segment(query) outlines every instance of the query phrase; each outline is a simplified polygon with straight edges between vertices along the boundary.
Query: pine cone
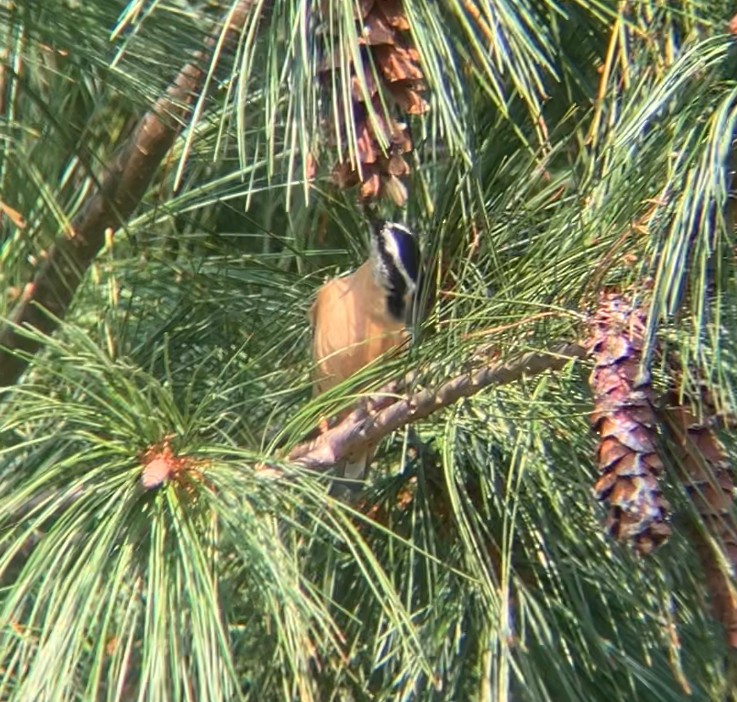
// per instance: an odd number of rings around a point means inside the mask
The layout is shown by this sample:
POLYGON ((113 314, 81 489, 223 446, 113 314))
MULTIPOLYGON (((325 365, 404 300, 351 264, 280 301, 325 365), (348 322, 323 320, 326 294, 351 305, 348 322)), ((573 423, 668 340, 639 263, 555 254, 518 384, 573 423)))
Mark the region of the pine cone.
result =
MULTIPOLYGON (((333 177, 339 188, 347 188, 360 184, 359 195, 364 202, 386 196, 402 207, 406 202, 407 192, 403 180, 410 172, 410 166, 403 156, 413 148, 407 125, 394 119, 386 113, 384 105, 396 104, 401 112, 411 115, 424 114, 430 107, 421 95, 426 89, 423 73, 419 65, 419 54, 412 44, 407 32, 410 28, 401 0, 361 0, 358 6, 357 29, 362 55, 362 68, 352 64, 351 93, 353 129, 344 128, 345 135, 355 134, 357 164, 344 160, 334 166, 333 177), (373 109, 374 119, 370 119, 369 100, 373 109), (376 76, 371 69, 373 65, 376 70, 376 76)), ((332 60, 324 67, 324 71, 336 70, 334 54, 332 60)))
POLYGON ((621 295, 609 292, 603 294, 592 324, 592 335, 588 345, 596 365, 589 379, 596 406, 591 417, 592 427, 600 436, 597 458, 601 476, 593 487, 597 499, 608 503, 607 529, 615 538, 633 541, 636 550, 642 555, 648 554, 667 539, 671 531, 667 521, 669 507, 657 482, 663 471, 663 464, 655 448, 656 424, 652 403, 652 390, 649 375, 640 371, 645 321, 642 311, 633 308, 621 295))
MULTIPOLYGON (((731 474, 729 460, 725 449, 710 425, 710 417, 680 403, 674 392, 670 397, 666 416, 673 431, 677 455, 684 470, 687 489, 711 540, 703 533, 694 529, 691 534, 704 570, 706 585, 711 597, 713 616, 722 623, 729 646, 737 649, 737 592, 734 581, 737 570, 737 524, 732 513, 734 484, 731 474)), ((708 394, 702 397, 702 410, 711 406, 708 394)))

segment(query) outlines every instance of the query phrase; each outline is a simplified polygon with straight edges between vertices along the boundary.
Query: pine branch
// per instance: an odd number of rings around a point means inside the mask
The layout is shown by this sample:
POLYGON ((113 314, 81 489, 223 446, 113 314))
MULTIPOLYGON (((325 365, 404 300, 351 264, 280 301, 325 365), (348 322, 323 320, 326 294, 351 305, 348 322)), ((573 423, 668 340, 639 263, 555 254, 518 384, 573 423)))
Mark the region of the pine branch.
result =
POLYGON ((326 471, 347 456, 364 448, 403 426, 421 419, 462 399, 476 394, 487 387, 506 384, 527 376, 535 375, 547 370, 559 370, 573 359, 586 357, 586 350, 578 344, 563 344, 544 352, 531 352, 509 362, 489 364, 470 373, 458 376, 433 389, 424 389, 407 397, 395 399, 400 383, 394 382, 372 397, 362 407, 355 410, 337 425, 315 439, 296 446, 287 457, 290 461, 313 471, 326 471))
MULTIPOLYGON (((30 327, 46 334, 52 333, 64 316, 83 277, 104 244, 106 231, 119 229, 138 207, 159 165, 169 151, 190 113, 197 94, 201 89, 206 64, 216 49, 216 38, 210 37, 206 43, 207 49, 195 53, 192 61, 183 67, 165 93, 142 118, 72 222, 70 229, 59 236, 49 251, 49 255, 31 283, 27 284, 20 302, 11 316, 11 323, 0 329, 0 387, 12 385, 16 382, 40 347, 38 336, 21 335, 16 327, 30 327)), ((254 0, 240 0, 224 22, 227 26, 224 49, 232 49, 254 6, 269 6, 254 0)))

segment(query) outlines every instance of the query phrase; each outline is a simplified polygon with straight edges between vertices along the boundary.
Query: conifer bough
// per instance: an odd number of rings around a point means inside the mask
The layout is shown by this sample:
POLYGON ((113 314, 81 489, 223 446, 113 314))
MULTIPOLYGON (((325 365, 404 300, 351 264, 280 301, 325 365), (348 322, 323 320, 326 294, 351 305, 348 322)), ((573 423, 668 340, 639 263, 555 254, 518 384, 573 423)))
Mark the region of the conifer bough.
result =
POLYGON ((397 429, 423 418, 466 397, 471 397, 487 387, 513 382, 525 376, 532 376, 548 370, 559 370, 575 359, 585 356, 585 351, 579 344, 562 344, 547 351, 531 352, 508 362, 495 361, 470 372, 451 379, 433 389, 427 388, 406 396, 397 398, 400 383, 394 382, 373 396, 339 423, 314 439, 294 447, 288 456, 289 460, 309 470, 320 471, 328 470, 351 453, 359 451, 369 444, 377 442, 397 429))
MULTIPOLYGON (((70 229, 58 237, 32 282, 26 285, 18 305, 11 316, 11 323, 0 329, 0 388, 13 385, 23 373, 31 356, 39 350, 41 344, 36 337, 19 333, 17 327, 30 327, 46 334, 53 332, 65 314, 82 279, 105 242, 106 231, 119 229, 139 205, 159 165, 174 143, 200 89, 209 53, 215 48, 215 39, 207 40, 207 51, 197 52, 192 61, 183 67, 165 93, 139 121, 133 132, 99 180, 97 186, 72 221, 70 229)), ((241 0, 227 17, 227 46, 232 46, 258 0, 241 0)), ((261 7, 271 7, 268 2, 261 7)))

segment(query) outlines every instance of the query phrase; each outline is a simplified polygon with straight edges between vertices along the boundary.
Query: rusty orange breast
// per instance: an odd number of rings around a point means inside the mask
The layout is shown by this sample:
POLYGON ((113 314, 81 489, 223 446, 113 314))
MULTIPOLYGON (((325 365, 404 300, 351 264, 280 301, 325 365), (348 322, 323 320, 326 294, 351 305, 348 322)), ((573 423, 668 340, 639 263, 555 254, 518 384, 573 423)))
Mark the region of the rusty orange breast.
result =
POLYGON ((370 265, 367 261, 352 275, 327 281, 318 291, 311 312, 313 331, 313 354, 316 364, 314 394, 322 393, 340 383, 380 356, 400 347, 408 341, 409 335, 404 324, 391 317, 386 310, 385 294, 373 279, 370 265))

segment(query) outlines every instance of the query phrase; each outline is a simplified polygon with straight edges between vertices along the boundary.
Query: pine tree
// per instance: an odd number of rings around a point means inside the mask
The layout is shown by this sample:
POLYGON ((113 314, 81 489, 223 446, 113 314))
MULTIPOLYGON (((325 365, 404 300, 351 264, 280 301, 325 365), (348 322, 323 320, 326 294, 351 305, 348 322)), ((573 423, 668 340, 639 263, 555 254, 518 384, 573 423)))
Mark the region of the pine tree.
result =
POLYGON ((732 468, 737 326, 732 205, 735 92, 731 4, 721 0, 553 3, 548 0, 211 0, 207 2, 0 0, 0 700, 696 700, 737 698, 736 547, 732 468), (366 255, 371 216, 407 221, 420 233, 427 276, 426 312, 408 354, 368 368, 336 391, 312 397, 308 313, 312 295, 326 277, 359 265, 366 255), (330 496, 331 467, 366 440, 381 443, 361 498, 349 503, 330 496), (359 387, 369 400, 324 434, 315 432, 322 418, 355 408, 359 387))

